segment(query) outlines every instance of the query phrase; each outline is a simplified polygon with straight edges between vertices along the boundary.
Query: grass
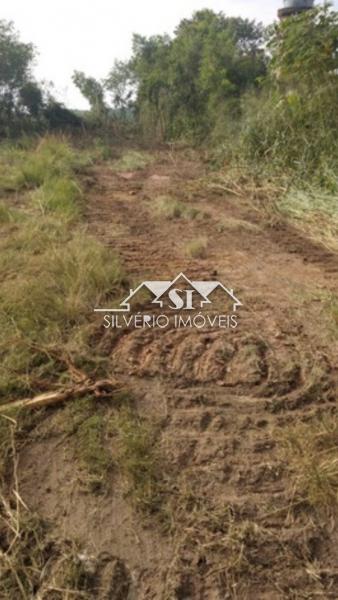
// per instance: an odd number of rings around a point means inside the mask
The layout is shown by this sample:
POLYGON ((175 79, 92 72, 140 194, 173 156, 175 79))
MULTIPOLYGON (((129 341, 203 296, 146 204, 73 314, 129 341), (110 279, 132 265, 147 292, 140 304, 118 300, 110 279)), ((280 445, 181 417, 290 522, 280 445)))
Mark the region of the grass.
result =
POLYGON ((326 509, 338 506, 338 418, 334 415, 315 419, 307 423, 301 423, 281 432, 279 436, 284 450, 291 477, 291 488, 298 498, 305 500, 310 506, 321 509, 326 509))
POLYGON ((334 324, 334 328, 336 336, 338 337, 338 299, 337 295, 332 294, 331 296, 330 294, 329 306, 330 314, 332 318, 334 324))
POLYGON ((108 485, 108 476, 113 464, 113 460, 112 455, 105 446, 105 422, 104 415, 96 410, 96 406, 92 407, 92 414, 90 414, 78 425, 75 436, 76 444, 76 457, 86 473, 83 477, 84 482, 91 492, 96 493, 104 492, 108 485))
POLYGON ((336 193, 333 193, 313 187, 303 189, 291 188, 278 202, 278 210, 295 224, 300 229, 313 239, 323 243, 329 248, 335 251, 338 251, 338 197, 336 193))
POLYGON ((145 169, 148 166, 153 162, 153 157, 149 154, 145 152, 137 151, 126 151, 120 159, 113 163, 113 169, 116 171, 125 172, 145 169))
POLYGON ((77 442, 76 453, 80 461, 84 466, 87 472, 88 477, 86 482, 91 492, 103 492, 107 484, 107 479, 109 471, 112 465, 112 455, 104 448, 104 436, 105 424, 102 414, 93 414, 84 421, 79 427, 76 434, 76 438, 77 442))
POLYGON ((30 392, 34 379, 50 377, 52 381, 58 370, 52 355, 57 351, 62 354, 69 353, 75 355, 90 353, 87 341, 83 338, 95 305, 100 303, 107 292, 112 292, 119 287, 121 275, 119 264, 113 256, 83 230, 70 232, 51 221, 42 219, 38 222, 27 221, 9 236, 0 240, 0 275, 2 282, 2 293, 0 299, 0 324, 2 332, 0 343, 0 397, 11 393, 30 392))
MULTIPOLYGON (((35 595, 38 589, 42 592, 44 581, 51 572, 47 567, 54 563, 53 572, 53 582, 56 575, 62 578, 67 566, 75 563, 75 557, 66 546, 62 547, 57 545, 51 537, 48 524, 28 510, 21 498, 18 487, 17 470, 17 444, 27 436, 27 432, 36 418, 13 412, 10 417, 0 416, 0 512, 1 516, 0 525, 0 597, 10 600, 27 600, 35 595), (12 481, 12 489, 8 489, 8 481, 12 481), (6 496, 2 490, 7 489, 6 496)), ((41 593, 41 598, 47 597, 41 593)))
POLYGON ((20 216, 18 212, 12 209, 5 203, 0 201, 0 226, 5 224, 9 224, 14 222, 20 219, 20 216))
POLYGON ((185 245, 185 251, 186 255, 190 258, 198 259, 198 258, 202 259, 206 258, 207 254, 208 242, 206 238, 197 238, 199 239, 192 240, 185 245))
MULTIPOLYGON (((26 195, 21 196, 20 209, 13 211, 10 206, 10 199, 0 207, 1 236, 0 241, 0 276, 2 284, 2 292, 0 298, 0 402, 22 394, 32 394, 64 378, 67 372, 66 363, 75 363, 81 367, 92 368, 94 361, 90 347, 90 336, 93 330, 93 307, 101 302, 106 294, 114 295, 120 285, 121 273, 119 264, 114 254, 103 247, 79 224, 74 228, 74 222, 80 218, 83 198, 74 172, 85 158, 79 156, 70 146, 66 140, 49 137, 44 139, 31 150, 8 150, 9 167, 18 159, 27 184, 38 185, 32 192, 33 202, 27 206, 26 195)), ((1 161, 5 161, 4 149, 1 154, 1 161)))
POLYGON ((90 158, 87 153, 75 151, 66 138, 51 136, 45 136, 36 145, 29 149, 18 146, 5 146, 0 149, 0 166, 2 166, 0 178, 0 192, 9 192, 18 191, 25 188, 32 189, 40 187, 48 180, 66 176, 70 177, 75 172, 86 166, 90 162, 90 158))
POLYGON ((6 504, 3 508, 5 516, 4 521, 6 525, 0 525, 2 548, 0 555, 0 597, 9 600, 28 600, 34 597, 38 597, 44 600, 51 598, 91 598, 95 592, 95 579, 88 572, 83 563, 79 560, 80 550, 76 543, 62 542, 53 538, 49 524, 25 509, 13 510, 6 504))
POLYGON ((78 183, 73 179, 66 176, 47 179, 42 186, 35 190, 32 195, 33 201, 39 208, 43 214, 54 214, 59 217, 69 221, 73 221, 79 217, 81 212, 81 206, 82 192, 78 183))
POLYGON ((154 424, 141 418, 129 407, 124 407, 112 418, 111 427, 117 439, 117 451, 116 462, 122 474, 126 477, 128 484, 128 493, 137 508, 147 513, 154 513, 160 509, 163 496, 163 465, 157 443, 157 429, 154 424))
POLYGON ((199 213, 198 209, 188 207, 183 203, 176 199, 172 198, 169 196, 160 196, 155 199, 155 210, 156 214, 165 218, 169 220, 173 220, 182 218, 186 218, 193 219, 197 217, 199 213))
POLYGON ((5 477, 7 470, 8 462, 11 452, 11 428, 13 425, 13 423, 8 417, 0 416, 0 487, 1 487, 5 477))
MULTIPOLYGON (((223 502, 220 497, 211 496, 201 488, 199 477, 194 473, 185 470, 178 477, 169 502, 167 524, 170 524, 170 531, 176 551, 172 563, 179 574, 184 573, 187 565, 182 558, 182 551, 186 548, 198 548, 200 561, 205 565, 204 579, 211 582, 213 577, 221 577, 227 587, 227 596, 235 598, 245 598, 245 584, 259 568, 259 555, 256 548, 267 543, 272 535, 253 520, 243 519, 236 515, 236 508, 223 502)), ((173 591, 169 584, 168 597, 172 595, 173 591)))
POLYGON ((234 232, 243 232, 256 233, 262 230, 257 224, 244 220, 231 217, 227 217, 229 218, 222 219, 218 226, 218 231, 221 233, 229 231, 234 232))

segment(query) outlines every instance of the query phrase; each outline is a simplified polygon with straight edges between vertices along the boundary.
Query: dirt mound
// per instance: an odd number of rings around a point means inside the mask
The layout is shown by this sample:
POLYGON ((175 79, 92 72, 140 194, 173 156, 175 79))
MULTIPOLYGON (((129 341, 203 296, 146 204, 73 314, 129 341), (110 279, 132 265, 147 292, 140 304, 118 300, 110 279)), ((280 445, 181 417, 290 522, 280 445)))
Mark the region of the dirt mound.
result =
POLYGON ((137 331, 122 337, 114 349, 112 359, 115 371, 120 374, 131 375, 139 377, 153 377, 170 378, 180 385, 189 385, 215 383, 226 388, 232 388, 234 393, 252 393, 257 396, 285 395, 297 390, 308 388, 310 384, 319 388, 324 382, 329 380, 331 368, 327 359, 319 353, 312 354, 310 350, 301 350, 288 341, 273 348, 261 339, 245 334, 235 333, 231 335, 211 330, 203 333, 196 330, 183 331, 171 330, 166 332, 155 330, 151 332, 137 331))

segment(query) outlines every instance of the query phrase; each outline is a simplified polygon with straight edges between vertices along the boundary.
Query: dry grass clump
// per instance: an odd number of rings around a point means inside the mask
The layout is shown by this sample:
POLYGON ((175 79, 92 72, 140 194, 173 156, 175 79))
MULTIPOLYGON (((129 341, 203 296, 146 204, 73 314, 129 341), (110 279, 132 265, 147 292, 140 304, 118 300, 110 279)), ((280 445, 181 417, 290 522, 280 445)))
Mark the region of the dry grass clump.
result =
POLYGON ((218 231, 221 233, 229 231, 231 232, 235 232, 242 233, 240 232, 256 233, 260 232, 261 228, 257 224, 247 221, 243 219, 239 219, 231 217, 221 219, 218 225, 218 231))
POLYGON ((334 251, 338 251, 338 197, 337 193, 330 192, 316 188, 307 188, 303 189, 292 188, 278 201, 278 209, 282 214, 292 221, 294 225, 315 240, 323 243, 329 248, 334 251))
POLYGON ((200 212, 196 209, 188 206, 182 202, 170 196, 164 196, 160 196, 155 199, 155 210, 156 214, 170 220, 181 219, 179 218, 193 219, 197 217, 200 212))
POLYGON ((124 153, 120 159, 113 163, 113 170, 115 171, 124 172, 135 171, 144 169, 154 161, 153 157, 149 154, 147 152, 130 150, 124 153))
POLYGON ((206 238, 197 238, 199 239, 192 240, 185 245, 185 251, 186 255, 190 258, 198 259, 203 259, 207 257, 207 252, 208 242, 206 238))
POLYGON ((17 473, 18 464, 17 457, 17 447, 24 427, 19 414, 15 417, 0 417, 0 483, 3 490, 5 471, 11 483, 5 496, 0 490, 0 597, 9 600, 26 600, 37 597, 43 600, 66 598, 73 596, 88 598, 92 597, 87 591, 91 586, 91 582, 79 557, 79 551, 73 543, 60 541, 53 538, 48 524, 36 515, 30 512, 20 495, 17 473))
POLYGON ((291 484, 293 492, 300 498, 306 501, 313 507, 326 509, 338 506, 338 418, 334 415, 315 419, 307 423, 301 423, 281 432, 280 437, 284 449, 287 462, 291 475, 291 484))
POLYGON ((20 216, 18 212, 11 208, 4 202, 0 202, 0 226, 15 222, 16 221, 20 219, 20 216))

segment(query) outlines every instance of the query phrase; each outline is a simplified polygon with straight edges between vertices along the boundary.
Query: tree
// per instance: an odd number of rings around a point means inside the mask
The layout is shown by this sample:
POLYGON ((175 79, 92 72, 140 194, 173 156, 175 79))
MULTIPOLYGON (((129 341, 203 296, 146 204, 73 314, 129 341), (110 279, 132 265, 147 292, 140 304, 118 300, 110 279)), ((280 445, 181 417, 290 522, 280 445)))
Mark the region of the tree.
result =
POLYGON ((32 79, 31 67, 34 56, 34 48, 32 44, 28 43, 24 43, 20 41, 12 23, 2 20, 0 23, 0 125, 10 120, 16 112, 21 109, 23 96, 27 98, 27 86, 32 79))
POLYGON ((135 78, 128 62, 125 62, 116 60, 112 69, 104 82, 104 87, 110 95, 113 107, 119 110, 126 111, 132 107, 135 91, 135 78))
POLYGON ((271 38, 269 44, 272 54, 272 74, 279 82, 293 85, 304 84, 308 88, 317 87, 325 81, 337 78, 338 60, 338 12, 332 10, 331 5, 325 4, 295 17, 286 19, 272 30, 271 38))
POLYGON ((40 87, 36 82, 32 81, 27 81, 19 90, 19 105, 27 110, 30 115, 36 118, 40 115, 44 105, 43 99, 43 95, 42 91, 40 87))
POLYGON ((147 38, 135 34, 133 42, 133 56, 127 68, 134 74, 137 89, 136 105, 139 116, 146 130, 159 131, 163 137, 175 137, 183 135, 206 137, 218 125, 220 118, 229 118, 229 112, 235 108, 239 110, 239 97, 248 87, 256 85, 259 78, 265 73, 266 63, 263 47, 263 26, 241 18, 227 18, 221 13, 217 14, 210 10, 203 10, 195 13, 192 18, 183 20, 179 25, 172 40, 169 36, 154 36, 147 38))
POLYGON ((107 113, 107 109, 104 98, 104 89, 102 84, 94 78, 86 75, 83 72, 75 71, 72 78, 74 83, 81 93, 88 101, 90 105, 93 117, 98 121, 102 121, 107 113))
POLYGON ((292 169, 302 177, 307 179, 315 174, 319 181, 335 188, 337 180, 335 174, 338 158, 338 113, 337 109, 338 87, 338 13, 326 4, 285 20, 273 27, 268 45, 272 56, 269 72, 257 101, 252 101, 246 112, 247 117, 243 127, 243 150, 254 160, 267 161, 283 170, 292 169))

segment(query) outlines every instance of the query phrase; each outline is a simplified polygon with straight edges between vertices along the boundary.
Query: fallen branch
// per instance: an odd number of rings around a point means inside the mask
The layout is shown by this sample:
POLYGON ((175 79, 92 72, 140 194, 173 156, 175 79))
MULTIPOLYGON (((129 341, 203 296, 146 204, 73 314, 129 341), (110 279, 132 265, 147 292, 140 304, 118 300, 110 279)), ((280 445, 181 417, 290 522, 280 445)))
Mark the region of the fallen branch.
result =
POLYGON ((84 396, 88 394, 94 394, 97 398, 108 397, 114 392, 121 390, 121 386, 117 381, 111 380, 102 380, 95 383, 89 383, 81 385, 76 385, 65 389, 39 395, 35 397, 26 399, 19 400, 0 406, 0 414, 19 408, 26 409, 30 409, 41 408, 54 405, 76 397, 84 396))

